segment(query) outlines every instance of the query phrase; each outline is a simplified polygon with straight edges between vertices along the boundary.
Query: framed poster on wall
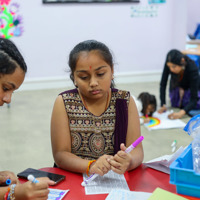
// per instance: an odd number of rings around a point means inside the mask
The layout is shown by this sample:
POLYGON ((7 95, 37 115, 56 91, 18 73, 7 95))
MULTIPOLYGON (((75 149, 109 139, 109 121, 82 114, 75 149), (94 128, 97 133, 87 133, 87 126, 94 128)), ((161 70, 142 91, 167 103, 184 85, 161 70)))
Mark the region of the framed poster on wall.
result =
POLYGON ((137 3, 141 1, 139 0, 43 0, 43 3, 115 3, 122 2, 120 3, 125 2, 132 2, 137 3))

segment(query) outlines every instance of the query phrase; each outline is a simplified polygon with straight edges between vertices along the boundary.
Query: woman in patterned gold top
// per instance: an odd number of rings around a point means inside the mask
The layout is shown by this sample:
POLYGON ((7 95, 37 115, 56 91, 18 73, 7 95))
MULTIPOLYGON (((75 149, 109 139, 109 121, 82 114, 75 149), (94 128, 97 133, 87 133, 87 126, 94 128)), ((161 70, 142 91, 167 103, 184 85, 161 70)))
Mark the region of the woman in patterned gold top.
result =
POLYGON ((134 169, 142 163, 143 159, 143 148, 141 143, 129 154, 125 153, 126 148, 134 142, 141 135, 140 128, 139 117, 135 103, 129 92, 120 90, 113 88, 113 78, 114 68, 113 59, 109 49, 105 44, 94 40, 87 40, 76 45, 70 53, 69 58, 69 66, 71 70, 70 77, 77 88, 60 93, 55 102, 52 114, 51 125, 51 133, 52 149, 55 162, 57 166, 63 169, 75 172, 91 174, 95 173, 102 176, 110 170, 122 175, 125 171, 134 169))

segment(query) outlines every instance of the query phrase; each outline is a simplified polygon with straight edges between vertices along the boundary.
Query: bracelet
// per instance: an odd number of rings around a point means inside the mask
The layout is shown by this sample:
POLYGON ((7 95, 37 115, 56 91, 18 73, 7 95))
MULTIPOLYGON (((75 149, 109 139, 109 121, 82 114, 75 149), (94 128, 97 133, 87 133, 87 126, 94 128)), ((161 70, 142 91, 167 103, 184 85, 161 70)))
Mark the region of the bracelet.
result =
POLYGON ((8 199, 9 191, 7 191, 4 196, 4 200, 7 200, 8 199))
POLYGON ((7 200, 8 198, 9 193, 10 191, 10 187, 8 187, 8 189, 4 196, 4 200, 7 200))
POLYGON ((16 185, 17 184, 12 184, 10 188, 10 190, 7 200, 15 200, 14 192, 16 185))
POLYGON ((92 160, 88 162, 88 166, 86 172, 87 176, 89 176, 89 172, 91 164, 97 160, 92 160))

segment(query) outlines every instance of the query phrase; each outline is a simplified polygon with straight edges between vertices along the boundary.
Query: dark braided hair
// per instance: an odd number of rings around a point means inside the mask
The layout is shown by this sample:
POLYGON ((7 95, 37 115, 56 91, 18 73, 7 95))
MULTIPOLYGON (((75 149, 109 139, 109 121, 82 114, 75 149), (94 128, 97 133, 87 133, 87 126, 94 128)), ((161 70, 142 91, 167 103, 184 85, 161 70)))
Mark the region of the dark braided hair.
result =
POLYGON ((142 103, 142 111, 141 111, 144 115, 147 113, 145 113, 148 106, 148 105, 152 105, 154 109, 155 110, 148 115, 151 116, 152 116, 153 112, 155 112, 157 107, 157 103, 156 98, 155 96, 150 94, 147 92, 142 92, 138 97, 138 98, 142 103))
MULTIPOLYGON (((112 70, 113 66, 114 66, 113 59, 112 55, 108 47, 104 44, 98 41, 94 40, 87 40, 82 42, 81 42, 74 47, 71 51, 69 57, 69 59, 68 63, 71 70, 70 73, 70 78, 74 83, 74 72, 76 68, 76 65, 80 55, 80 53, 85 52, 89 52, 94 50, 98 51, 103 60, 109 65, 110 65, 112 70)), ((115 84, 114 83, 113 79, 111 83, 111 88, 113 88, 115 84)))
POLYGON ((26 74, 27 71, 27 67, 25 62, 21 54, 14 43, 13 42, 9 40, 4 38, 0 38, 0 75, 9 74, 10 74, 14 73, 15 69, 19 66, 26 74))

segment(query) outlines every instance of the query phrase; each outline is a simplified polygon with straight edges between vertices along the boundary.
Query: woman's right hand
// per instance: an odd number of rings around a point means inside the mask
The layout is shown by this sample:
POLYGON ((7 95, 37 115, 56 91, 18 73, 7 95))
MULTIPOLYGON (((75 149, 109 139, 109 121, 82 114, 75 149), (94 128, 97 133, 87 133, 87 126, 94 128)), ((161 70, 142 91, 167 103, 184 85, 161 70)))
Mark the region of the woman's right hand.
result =
POLYGON ((99 156, 98 160, 97 160, 93 163, 92 164, 90 167, 89 174, 93 174, 95 173, 100 175, 101 176, 102 176, 107 173, 108 173, 108 172, 111 168, 111 166, 108 161, 108 160, 113 159, 113 156, 109 155, 104 155, 100 157, 99 156))
POLYGON ((15 188, 14 197, 15 195, 15 200, 35 200, 46 200, 48 199, 49 189, 48 190, 49 185, 54 185, 55 183, 56 182, 52 181, 45 177, 46 178, 40 178, 36 179, 40 182, 36 183, 31 183, 33 182, 29 181, 23 184, 17 184, 15 188))
POLYGON ((166 111, 167 111, 167 109, 165 105, 163 105, 160 109, 159 108, 157 112, 161 114, 162 113, 166 111))

